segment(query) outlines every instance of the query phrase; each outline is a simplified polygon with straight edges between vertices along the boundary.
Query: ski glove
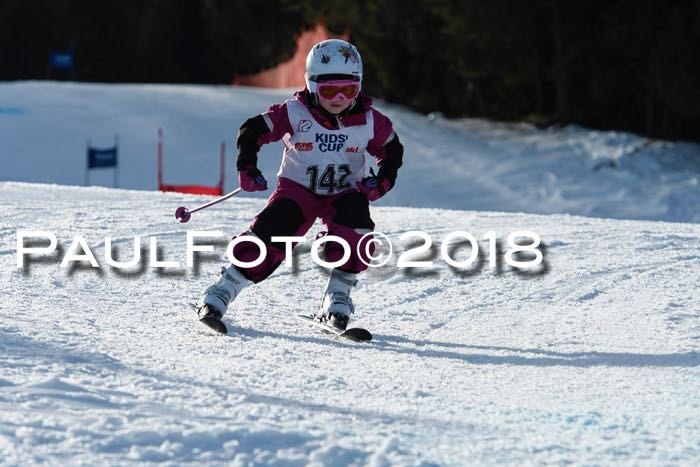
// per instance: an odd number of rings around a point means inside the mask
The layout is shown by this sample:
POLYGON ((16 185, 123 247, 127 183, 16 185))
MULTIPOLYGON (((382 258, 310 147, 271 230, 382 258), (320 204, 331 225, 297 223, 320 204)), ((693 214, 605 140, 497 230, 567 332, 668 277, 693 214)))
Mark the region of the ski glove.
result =
POLYGON ((238 172, 239 185, 243 191, 251 192, 258 191, 266 191, 268 188, 267 181, 260 171, 260 170, 255 167, 247 167, 238 172))
POLYGON ((383 177, 381 175, 367 177, 356 183, 357 189, 370 201, 375 201, 383 196, 392 188, 391 183, 388 178, 383 177))

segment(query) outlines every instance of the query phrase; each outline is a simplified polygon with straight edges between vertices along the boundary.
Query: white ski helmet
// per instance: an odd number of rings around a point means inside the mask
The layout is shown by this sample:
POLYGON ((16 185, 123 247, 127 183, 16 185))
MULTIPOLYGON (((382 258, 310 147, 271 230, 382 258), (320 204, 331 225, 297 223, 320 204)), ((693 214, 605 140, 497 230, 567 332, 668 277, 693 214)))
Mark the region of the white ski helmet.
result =
POLYGON ((306 59, 305 76, 305 80, 307 88, 314 95, 317 91, 317 85, 319 78, 332 79, 353 79, 361 83, 362 79, 363 67, 361 57, 356 47, 348 42, 338 39, 329 39, 318 43, 312 47, 308 54, 306 59))

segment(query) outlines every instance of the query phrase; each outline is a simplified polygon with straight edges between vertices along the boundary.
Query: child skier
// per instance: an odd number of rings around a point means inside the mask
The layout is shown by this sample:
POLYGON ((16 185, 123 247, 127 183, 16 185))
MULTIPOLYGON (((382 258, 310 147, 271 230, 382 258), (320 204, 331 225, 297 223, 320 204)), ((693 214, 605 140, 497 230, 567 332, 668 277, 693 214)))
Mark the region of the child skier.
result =
MULTIPOLYGON (((237 141, 238 151, 237 167, 240 187, 249 192, 267 190, 267 181, 257 167, 257 154, 261 145, 282 140, 285 146, 276 189, 268 199, 266 206, 255 218, 247 231, 240 235, 254 235, 266 245, 266 258, 259 266, 238 269, 234 264, 223 270, 217 282, 205 289, 198 308, 200 320, 219 332, 226 333, 226 327, 220 320, 231 302, 249 285, 266 279, 285 259, 285 244, 270 241, 273 236, 303 236, 317 219, 321 219, 329 234, 343 238, 351 246, 351 255, 345 263, 332 271, 316 318, 340 330, 345 330, 354 308, 349 294, 357 282, 356 275, 368 268, 358 255, 358 244, 363 235, 375 229, 369 210, 369 202, 377 200, 394 186, 398 169, 402 166, 403 148, 388 118, 372 107, 372 100, 361 92, 363 67, 360 55, 354 45, 342 40, 333 39, 320 42, 311 49, 306 58, 305 89, 294 94, 294 99, 270 107, 267 112, 249 119, 241 126, 237 141), (375 157, 379 169, 376 175, 366 176, 365 151, 375 157)), ((248 262, 256 260, 261 253, 257 245, 250 242, 241 242, 234 247, 233 254, 238 261, 248 262)), ((338 243, 329 241, 324 244, 324 257, 327 262, 339 261, 345 252, 338 243)))

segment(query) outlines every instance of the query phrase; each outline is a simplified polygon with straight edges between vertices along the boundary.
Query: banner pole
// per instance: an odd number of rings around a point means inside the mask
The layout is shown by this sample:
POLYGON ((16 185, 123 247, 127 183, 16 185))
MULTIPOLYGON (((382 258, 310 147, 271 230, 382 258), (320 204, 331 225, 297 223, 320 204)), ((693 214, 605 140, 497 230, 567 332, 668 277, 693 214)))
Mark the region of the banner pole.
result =
POLYGON ((85 186, 88 186, 89 182, 89 175, 90 155, 90 150, 89 152, 90 146, 90 139, 86 140, 86 159, 85 180, 85 186))
POLYGON ((117 133, 115 136, 115 155, 114 182, 114 188, 117 188, 119 186, 118 181, 118 176, 119 166, 118 162, 119 144, 119 137, 117 133))

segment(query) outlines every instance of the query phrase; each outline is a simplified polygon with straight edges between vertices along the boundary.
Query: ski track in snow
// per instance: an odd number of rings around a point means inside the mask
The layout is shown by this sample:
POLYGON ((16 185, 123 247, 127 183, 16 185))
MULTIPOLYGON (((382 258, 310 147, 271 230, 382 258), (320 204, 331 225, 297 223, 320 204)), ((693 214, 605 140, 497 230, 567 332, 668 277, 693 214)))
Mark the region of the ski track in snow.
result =
POLYGON ((223 245, 216 254, 203 255, 199 273, 148 269, 120 273, 104 264, 104 236, 113 236, 121 258, 131 257, 133 235, 157 235, 166 259, 184 262, 185 230, 222 230, 228 237, 243 230, 264 201, 244 196, 197 214, 185 227, 171 217, 176 206, 198 204, 205 198, 175 194, 2 182, 0 189, 5 224, 0 228, 0 276, 4 285, 0 326, 0 463, 9 465, 42 463, 119 465, 131 461, 138 463, 266 465, 461 465, 544 463, 619 464, 696 464, 700 456, 700 308, 697 296, 700 230, 693 224, 595 219, 564 215, 543 215, 373 206, 374 219, 400 250, 399 234, 418 228, 428 231, 436 245, 449 231, 466 230, 478 238, 493 230, 502 241, 513 230, 537 231, 545 245, 545 269, 534 273, 517 273, 503 262, 493 271, 485 258, 469 272, 450 270, 437 254, 433 270, 400 271, 392 266, 368 270, 353 297, 358 310, 352 323, 372 330, 375 340, 367 345, 333 339, 294 319, 295 313, 312 311, 325 285, 325 272, 312 263, 307 249, 300 248, 294 271, 283 265, 267 280, 243 292, 225 319, 232 329, 228 336, 215 336, 196 321, 188 305, 218 274, 223 245), (103 268, 59 269, 57 256, 33 262, 24 270, 16 268, 16 230, 48 230, 57 234, 65 252, 73 235, 84 235, 103 268))

